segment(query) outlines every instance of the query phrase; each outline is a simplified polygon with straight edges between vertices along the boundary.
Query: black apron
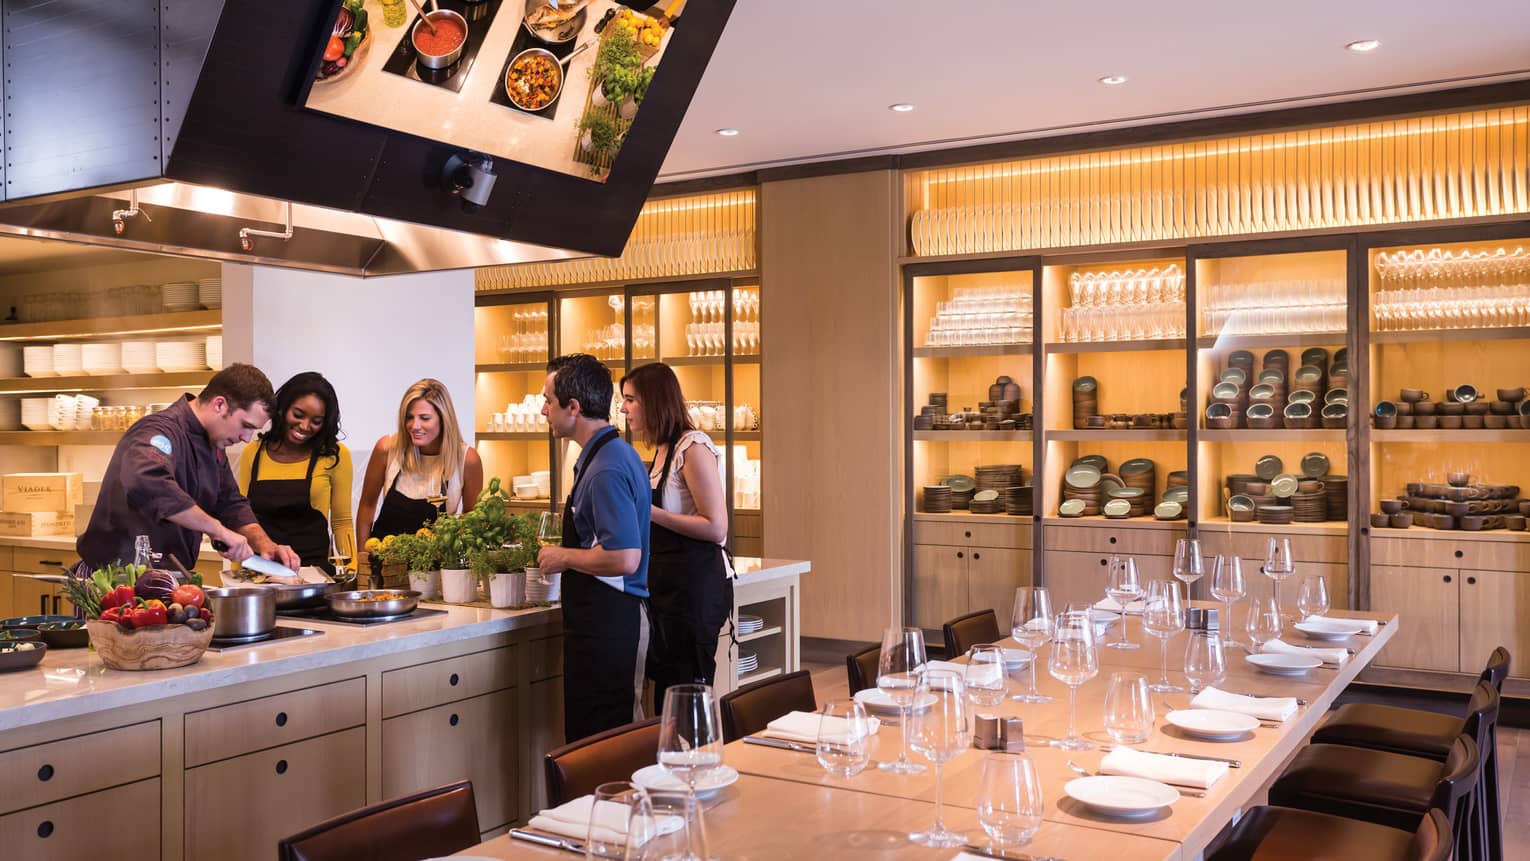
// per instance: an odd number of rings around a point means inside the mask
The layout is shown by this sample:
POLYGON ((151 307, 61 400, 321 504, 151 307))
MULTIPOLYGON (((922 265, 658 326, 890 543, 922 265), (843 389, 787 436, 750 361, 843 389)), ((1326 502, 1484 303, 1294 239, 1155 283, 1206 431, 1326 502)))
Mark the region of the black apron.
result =
MULTIPOLYGON (((443 509, 425 500, 408 497, 395 488, 403 469, 399 470, 388 490, 370 532, 371 537, 383 538, 391 535, 412 534, 433 521, 441 514, 443 509)), ((445 495, 444 485, 441 494, 445 495)))
MULTIPOLYGON (((716 668, 716 655, 721 631, 732 613, 733 585, 727 574, 723 548, 718 544, 694 539, 654 523, 650 532, 650 555, 648 576, 653 632, 647 660, 647 675, 653 680, 655 709, 662 707, 664 692, 669 686, 688 683, 713 684, 716 668)), ((669 445, 657 488, 652 491, 652 505, 663 508, 663 491, 670 475, 676 445, 669 445)))
POLYGON ((277 479, 259 480, 260 456, 265 449, 263 440, 254 452, 247 498, 259 524, 276 543, 288 545, 299 555, 302 565, 319 567, 333 577, 334 567, 329 558, 330 542, 329 522, 324 513, 313 508, 311 501, 312 479, 319 456, 317 451, 310 457, 305 477, 301 479, 277 479))
MULTIPOLYGON (((565 742, 571 742, 641 719, 642 656, 647 652, 648 624, 642 598, 618 590, 581 571, 566 570, 561 578, 564 672, 563 678, 565 742)), ((567 497, 563 515, 562 547, 584 549, 584 537, 578 532, 573 504, 582 476, 576 468, 574 484, 567 497)), ((603 446, 620 436, 614 427, 593 442, 583 463, 590 464, 603 446)))

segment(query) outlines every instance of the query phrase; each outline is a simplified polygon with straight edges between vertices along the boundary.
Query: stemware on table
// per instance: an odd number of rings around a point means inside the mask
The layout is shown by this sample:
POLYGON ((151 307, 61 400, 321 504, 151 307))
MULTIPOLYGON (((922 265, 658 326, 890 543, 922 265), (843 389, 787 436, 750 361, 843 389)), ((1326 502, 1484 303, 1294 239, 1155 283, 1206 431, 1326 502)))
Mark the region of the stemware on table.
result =
POLYGON ((1104 706, 1104 723, 1106 731, 1117 744, 1128 745, 1143 743, 1151 736, 1155 720, 1155 712, 1147 679, 1143 674, 1132 672, 1115 672, 1110 676, 1104 706))
POLYGON ((1295 563, 1289 538, 1269 537, 1267 541, 1263 573, 1274 582, 1273 592, 1276 606, 1279 611, 1281 603, 1281 589, 1283 582, 1295 573, 1295 563))
POLYGON ((1320 616, 1326 613, 1330 608, 1330 601, 1325 578, 1320 574, 1308 574, 1302 577, 1297 600, 1297 605, 1303 621, 1313 616, 1320 616))
POLYGON ((702 804, 694 793, 658 790, 645 790, 640 794, 628 825, 625 858, 629 861, 710 861, 702 804), (660 824, 675 821, 680 823, 679 828, 667 829, 660 824))
POLYGON ((1185 595, 1188 599, 1192 585, 1204 575, 1204 564, 1198 539, 1177 539, 1172 569, 1173 576, 1185 585, 1185 595))
POLYGON ((1095 746, 1081 736, 1077 728, 1077 688, 1096 676, 1100 669, 1093 623, 1087 607, 1081 612, 1068 612, 1057 616, 1049 661, 1049 671, 1053 677, 1067 685, 1069 689, 1069 729, 1066 737, 1055 742, 1056 747, 1068 750, 1090 750, 1095 746))
POLYGON ((872 735, 870 722, 864 705, 853 699, 832 699, 823 705, 816 744, 816 755, 819 762, 830 774, 841 777, 855 776, 869 765, 869 741, 872 735))
MULTIPOLYGON (((647 801, 644 790, 628 781, 614 781, 600 784, 594 791, 590 822, 584 846, 586 859, 624 859, 628 857, 628 845, 632 838, 633 816, 643 816, 643 804, 647 801), (598 814, 602 809, 613 810, 625 807, 627 815, 620 817, 624 826, 620 832, 615 829, 616 817, 603 817, 598 814)), ((643 837, 648 837, 640 818, 638 825, 643 837)))
POLYGON ((1161 641, 1161 671, 1159 681, 1149 686, 1151 690, 1162 693, 1174 693, 1183 692, 1183 687, 1173 684, 1167 676, 1167 644, 1169 639, 1185 629, 1185 603, 1181 590, 1181 584, 1176 581, 1155 580, 1151 582, 1145 599, 1142 620, 1144 631, 1161 641))
POLYGON ((967 699, 962 674, 951 670, 937 669, 925 672, 920 678, 916 690, 919 701, 929 701, 929 706, 910 718, 910 747, 934 764, 936 792, 934 821, 928 830, 911 833, 908 839, 926 846, 939 847, 959 846, 968 842, 965 834, 948 830, 943 821, 943 799, 941 769, 943 763, 954 758, 970 746, 972 738, 972 711, 967 699))
POLYGON ((883 770, 904 774, 921 773, 926 767, 908 759, 909 737, 909 717, 926 663, 926 654, 922 628, 914 627, 886 628, 882 641, 877 680, 877 688, 898 705, 902 740, 897 758, 878 766, 883 770))
POLYGON ((1140 644, 1131 641, 1127 638, 1126 609, 1129 604, 1140 599, 1143 591, 1135 558, 1112 555, 1107 575, 1106 595, 1120 607, 1121 621, 1118 639, 1105 645, 1109 648, 1124 650, 1134 650, 1140 648, 1140 644))
POLYGON ((1246 631, 1250 639, 1251 652, 1258 654, 1266 642, 1279 638, 1282 628, 1282 623, 1278 605, 1273 595, 1257 595, 1252 598, 1246 615, 1246 631))
POLYGON ((693 794, 697 780, 722 765, 724 740, 717 698, 710 686, 701 684, 681 684, 666 689, 662 709, 657 761, 659 765, 685 782, 693 794))
POLYGON ((1041 825, 1044 808, 1044 799, 1038 771, 1033 760, 1026 753, 995 752, 985 756, 980 774, 977 806, 979 823, 991 841, 992 847, 1002 852, 1005 847, 1024 844, 1032 838, 1041 825))
POLYGON ((992 708, 1003 703, 1007 690, 1004 656, 1001 647, 992 644, 974 645, 967 653, 968 660, 964 672, 964 680, 968 697, 974 705, 992 708))
POLYGON ((1017 701, 1031 703, 1046 703, 1052 701, 1052 697, 1039 693, 1037 686, 1039 649, 1051 640, 1054 621, 1050 596, 1046 587, 1017 587, 1012 614, 1012 637, 1031 651, 1032 655, 1029 690, 1013 697, 1017 701))
POLYGON ((1192 693, 1196 693, 1209 686, 1219 684, 1226 679, 1226 662, 1215 610, 1193 611, 1201 615, 1206 626, 1191 631, 1186 647, 1184 671, 1192 693))
POLYGON ((1233 634, 1233 604, 1247 596, 1247 587, 1242 570, 1241 558, 1235 554, 1220 554, 1215 558, 1211 587, 1213 597, 1223 602, 1225 609, 1221 622, 1223 640, 1226 645, 1236 645, 1237 642, 1233 634))

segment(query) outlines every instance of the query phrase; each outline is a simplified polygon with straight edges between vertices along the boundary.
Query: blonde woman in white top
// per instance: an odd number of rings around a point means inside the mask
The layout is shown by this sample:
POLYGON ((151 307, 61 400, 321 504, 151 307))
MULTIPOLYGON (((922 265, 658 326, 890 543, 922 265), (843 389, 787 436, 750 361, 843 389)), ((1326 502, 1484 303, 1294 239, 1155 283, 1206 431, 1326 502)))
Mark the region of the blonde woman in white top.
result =
POLYGON ((715 657, 721 630, 728 620, 733 606, 732 572, 723 546, 728 536, 728 520, 720 454, 706 433, 694 429, 687 414, 681 389, 672 369, 661 363, 651 363, 638 368, 621 380, 622 408, 629 429, 656 449, 649 480, 653 489, 648 580, 653 631, 648 654, 648 675, 655 685, 654 702, 657 709, 668 686, 689 683, 712 684, 716 669, 715 657))
POLYGON ((359 546, 364 546, 368 538, 411 533, 435 519, 441 513, 467 512, 475 505, 483 485, 483 468, 477 452, 465 443, 448 390, 443 383, 427 377, 410 386, 400 402, 397 432, 378 439, 367 466, 356 522, 359 546))

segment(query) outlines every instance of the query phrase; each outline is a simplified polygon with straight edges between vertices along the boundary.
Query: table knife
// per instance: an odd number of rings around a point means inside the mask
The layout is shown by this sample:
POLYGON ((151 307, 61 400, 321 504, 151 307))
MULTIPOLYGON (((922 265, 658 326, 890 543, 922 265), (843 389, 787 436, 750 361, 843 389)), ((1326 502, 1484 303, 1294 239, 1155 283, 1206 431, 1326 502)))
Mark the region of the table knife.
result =
POLYGON ((520 829, 512 829, 509 833, 510 837, 516 839, 584 855, 585 850, 583 844, 569 839, 520 829))
POLYGON ((753 736, 747 736, 742 740, 747 743, 790 750, 803 753, 817 754, 816 747, 788 740, 767 737, 753 736))
POLYGON ((962 847, 965 852, 993 859, 1000 859, 1000 861, 1062 861, 1052 856, 1038 857, 1016 851, 1006 851, 970 844, 966 844, 962 847))
POLYGON ((1241 760, 1222 758, 1218 757, 1175 752, 1153 751, 1144 751, 1142 752, 1166 756, 1204 761, 1222 762, 1228 764, 1230 768, 1241 768, 1241 760))

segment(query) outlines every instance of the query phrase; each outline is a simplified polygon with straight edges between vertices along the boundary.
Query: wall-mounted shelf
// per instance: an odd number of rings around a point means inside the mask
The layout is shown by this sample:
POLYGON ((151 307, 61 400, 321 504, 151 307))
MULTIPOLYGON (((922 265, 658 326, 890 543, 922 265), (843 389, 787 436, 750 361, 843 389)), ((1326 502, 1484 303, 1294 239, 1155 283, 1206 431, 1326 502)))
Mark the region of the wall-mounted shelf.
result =
POLYGON ((1232 335, 1202 336, 1195 341, 1198 349, 1239 349, 1324 346, 1344 346, 1346 342, 1346 332, 1330 333, 1280 334, 1258 335, 1232 335))
MULTIPOLYGON (((722 367, 725 363, 725 356, 686 356, 684 357, 666 357, 661 360, 666 364, 676 367, 693 366, 715 366, 722 367)), ((748 354, 744 355, 735 355, 732 360, 734 365, 757 365, 761 363, 761 358, 759 354, 748 354)))
POLYGON ((1481 341, 1530 339, 1530 327, 1506 327, 1502 328, 1447 329, 1404 331, 1387 331, 1371 333, 1370 340, 1372 344, 1422 343, 1446 341, 1481 341))
POLYGON ((548 364, 544 361, 536 362, 500 363, 475 364, 475 371, 480 373, 491 372, 545 372, 548 364))
MULTIPOLYGON (((733 436, 734 442, 762 441, 763 437, 763 431, 734 431, 733 436)), ((715 441, 720 442, 726 441, 727 435, 725 431, 708 431, 708 435, 715 441)))
POLYGON ((1187 343, 1185 339, 1154 339, 1152 340, 1131 340, 1100 342, 1049 342, 1045 346, 1047 353, 1099 353, 1185 350, 1187 343))
POLYGON ((1205 442, 1314 442, 1318 441, 1343 442, 1346 438, 1346 431, 1341 429, 1204 429, 1198 432, 1199 440, 1205 442))
POLYGON ((955 358, 1005 356, 1029 356, 1034 352, 1034 346, 1029 343, 1015 344, 957 346, 931 346, 914 348, 912 352, 915 358, 955 358))
POLYGON ((1469 430, 1462 429, 1446 430, 1421 430, 1415 429, 1395 430, 1371 430, 1371 442, 1444 443, 1490 443, 1499 442, 1530 443, 1530 430, 1521 429, 1469 430))
POLYGON ((210 370, 176 373, 158 373, 37 377, 28 377, 0 379, 0 395, 135 389, 199 389, 209 381, 215 372, 210 370))
POLYGON ((50 341, 144 334, 169 334, 219 331, 222 327, 222 310, 207 310, 132 316, 108 317, 40 323, 0 324, 0 341, 50 341))
POLYGON ((474 437, 478 440, 491 440, 500 441, 505 440, 548 441, 550 432, 477 432, 474 437))
POLYGON ((74 445, 116 445, 123 435, 122 431, 84 431, 23 430, 19 431, 0 431, 0 445, 26 445, 49 446, 74 445))
POLYGON ((1053 515, 1042 518, 1045 526, 1069 526, 1147 529, 1184 529, 1187 525, 1186 519, 1163 521, 1150 516, 1122 518, 1108 518, 1102 515, 1095 515, 1075 517, 1064 517, 1053 515))
POLYGON ((1276 533, 1296 535, 1333 535, 1342 536, 1348 534, 1348 523, 1341 521, 1330 521, 1318 523, 1308 523, 1270 524, 1258 522, 1233 522, 1223 517, 1210 517, 1199 520, 1198 526, 1203 534, 1209 531, 1219 532, 1276 533))
POLYGON ((1187 430, 1139 429, 1073 429, 1071 430, 1050 430, 1045 432, 1046 439, 1053 441, 1087 442, 1091 441, 1108 442, 1184 442, 1187 438, 1187 430))
POLYGON ((915 430, 912 437, 917 441, 961 442, 1024 442, 1033 440, 1033 431, 949 431, 915 430))
POLYGON ((954 511, 947 513, 935 513, 917 512, 913 514, 914 520, 920 522, 948 522, 959 523, 986 522, 1029 525, 1034 521, 1034 517, 1029 515, 987 514, 975 513, 968 511, 954 511))
POLYGON ((747 634, 740 634, 736 638, 739 643, 744 643, 780 634, 783 630, 782 626, 777 625, 767 627, 753 633, 747 634))

